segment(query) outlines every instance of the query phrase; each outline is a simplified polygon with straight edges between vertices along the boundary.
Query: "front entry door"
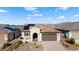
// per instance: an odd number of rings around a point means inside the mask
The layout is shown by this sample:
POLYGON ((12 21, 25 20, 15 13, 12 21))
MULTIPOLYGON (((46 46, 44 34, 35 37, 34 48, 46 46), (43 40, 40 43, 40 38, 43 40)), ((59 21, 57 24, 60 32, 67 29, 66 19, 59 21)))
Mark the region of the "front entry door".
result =
POLYGON ((33 36, 33 41, 38 41, 38 37, 37 33, 34 33, 33 36))

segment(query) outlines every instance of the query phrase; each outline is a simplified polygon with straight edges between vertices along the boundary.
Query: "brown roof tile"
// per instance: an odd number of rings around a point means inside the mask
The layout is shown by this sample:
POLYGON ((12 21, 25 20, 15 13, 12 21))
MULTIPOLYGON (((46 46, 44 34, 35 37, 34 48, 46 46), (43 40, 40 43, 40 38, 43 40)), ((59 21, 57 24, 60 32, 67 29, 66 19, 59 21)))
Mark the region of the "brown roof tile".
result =
POLYGON ((59 31, 55 29, 55 25, 51 24, 36 24, 35 26, 41 29, 41 32, 59 32, 59 31))

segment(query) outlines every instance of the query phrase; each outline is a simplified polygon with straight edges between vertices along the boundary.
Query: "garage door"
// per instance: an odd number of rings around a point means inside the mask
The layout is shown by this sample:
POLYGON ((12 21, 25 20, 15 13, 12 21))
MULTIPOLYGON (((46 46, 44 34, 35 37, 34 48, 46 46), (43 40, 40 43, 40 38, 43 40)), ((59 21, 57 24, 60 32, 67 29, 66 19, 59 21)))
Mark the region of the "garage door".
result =
POLYGON ((56 41, 57 40, 57 36, 56 33, 42 33, 42 40, 45 41, 56 41))

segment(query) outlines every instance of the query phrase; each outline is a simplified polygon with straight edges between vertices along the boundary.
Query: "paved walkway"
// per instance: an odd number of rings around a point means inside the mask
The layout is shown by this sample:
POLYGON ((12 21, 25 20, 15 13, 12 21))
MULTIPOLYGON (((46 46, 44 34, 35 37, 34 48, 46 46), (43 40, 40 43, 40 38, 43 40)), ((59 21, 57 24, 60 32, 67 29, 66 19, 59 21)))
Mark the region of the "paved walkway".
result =
POLYGON ((65 51, 65 49, 59 42, 55 41, 44 41, 42 42, 44 50, 45 51, 65 51))

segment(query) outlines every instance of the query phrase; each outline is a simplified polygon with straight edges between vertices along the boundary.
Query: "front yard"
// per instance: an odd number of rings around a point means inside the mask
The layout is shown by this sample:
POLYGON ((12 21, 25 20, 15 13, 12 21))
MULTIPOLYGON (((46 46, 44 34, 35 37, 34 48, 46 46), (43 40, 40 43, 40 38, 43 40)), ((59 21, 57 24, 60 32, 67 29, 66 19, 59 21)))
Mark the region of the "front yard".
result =
POLYGON ((79 46, 74 45, 76 44, 72 44, 66 41, 68 40, 64 38, 62 38, 60 42, 60 43, 66 50, 70 51, 74 51, 79 50, 79 46))
POLYGON ((2 49, 4 51, 12 51, 16 49, 21 45, 24 43, 20 40, 16 40, 18 41, 11 43, 7 43, 3 44, 2 49))
POLYGON ((32 42, 28 42, 30 43, 25 43, 21 45, 21 46, 14 50, 17 51, 42 51, 43 50, 43 46, 42 46, 41 42, 34 43, 32 42))
POLYGON ((68 39, 62 38, 60 42, 60 43, 56 41, 50 41, 36 42, 37 43, 33 42, 26 42, 24 43, 20 40, 18 40, 12 44, 5 43, 3 49, 3 51, 67 51, 65 50, 70 51, 74 51, 79 50, 79 46, 77 46, 74 44, 72 44, 66 41, 68 39))
POLYGON ((18 41, 14 43, 9 46, 6 45, 8 44, 4 45, 6 47, 2 50, 5 51, 42 51, 43 50, 43 46, 42 46, 41 42, 35 42, 37 43, 31 42, 27 42, 23 43, 22 41, 18 41))

